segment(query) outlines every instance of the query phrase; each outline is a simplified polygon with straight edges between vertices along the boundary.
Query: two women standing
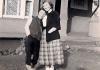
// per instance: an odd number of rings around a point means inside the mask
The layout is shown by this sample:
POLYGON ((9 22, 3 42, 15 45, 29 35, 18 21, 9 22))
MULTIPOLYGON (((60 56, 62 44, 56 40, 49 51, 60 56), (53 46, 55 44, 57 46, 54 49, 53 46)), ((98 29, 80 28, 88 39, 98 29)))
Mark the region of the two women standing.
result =
MULTIPOLYGON (((44 2, 43 4, 43 8, 42 12, 40 16, 42 16, 42 18, 38 21, 41 21, 41 24, 40 22, 42 29, 41 41, 39 38, 40 42, 40 48, 38 47, 34 47, 34 44, 33 46, 31 45, 32 47, 37 48, 40 50, 35 52, 40 55, 38 56, 34 56, 34 53, 33 55, 34 57, 32 58, 39 57, 38 63, 39 62, 40 65, 44 65, 46 70, 54 70, 54 65, 56 64, 60 64, 60 65, 64 63, 63 49, 62 48, 60 44, 60 37, 59 30, 61 29, 60 24, 60 18, 59 14, 55 11, 52 10, 53 6, 52 4, 48 2, 44 2)), ((38 61, 36 59, 36 61, 32 61, 34 62, 38 61)), ((25 30, 27 31, 27 29, 25 30)), ((25 33, 27 34, 29 33, 25 33)), ((31 30, 30 31, 31 33, 31 30)), ((34 35, 33 36, 34 38, 34 35)))

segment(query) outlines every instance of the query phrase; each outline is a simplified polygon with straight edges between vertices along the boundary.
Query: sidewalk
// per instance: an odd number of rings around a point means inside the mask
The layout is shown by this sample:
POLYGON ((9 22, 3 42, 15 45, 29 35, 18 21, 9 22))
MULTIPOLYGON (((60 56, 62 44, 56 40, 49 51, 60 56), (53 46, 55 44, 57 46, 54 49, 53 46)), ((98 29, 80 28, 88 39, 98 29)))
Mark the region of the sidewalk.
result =
MULTIPOLYGON (((73 46, 69 46, 72 48, 67 51, 65 49, 64 54, 64 56, 65 62, 63 66, 56 67, 57 70, 100 70, 100 53, 92 51, 91 52, 89 48, 89 50, 87 49, 80 48, 82 47, 86 47, 84 46, 79 47, 75 46, 71 45, 73 46)), ((6 56, 0 56, 0 70, 26 70, 25 65, 25 55, 22 55, 18 56, 20 55, 13 56, 10 55, 6 56)), ((36 70, 44 70, 44 67, 40 67, 36 70)))
MULTIPOLYGON (((57 66, 56 69, 59 70, 100 70, 100 52, 99 41, 93 41, 89 40, 86 36, 79 35, 82 37, 77 36, 79 37, 75 37, 75 34, 73 38, 73 36, 69 37, 70 38, 65 41, 62 41, 62 45, 64 50, 64 65, 60 66, 57 66), (65 46, 69 45, 70 47, 70 49, 69 50, 65 50, 68 48, 65 46)), ((25 65, 25 55, 23 54, 21 55, 12 55, 0 56, 0 70, 26 70, 25 65)), ((5 39, 3 43, 3 41, 0 42, 2 42, 0 46, 0 47, 4 48, 3 46, 5 46, 6 49, 6 45, 8 47, 7 45, 9 45, 9 49, 11 47, 14 49, 19 46, 20 42, 14 41, 13 42, 14 42, 12 46, 11 45, 10 43, 12 43, 12 41, 11 41, 8 43, 9 40, 6 41, 5 39)), ((43 66, 42 67, 38 67, 38 69, 36 70, 45 70, 43 66)))

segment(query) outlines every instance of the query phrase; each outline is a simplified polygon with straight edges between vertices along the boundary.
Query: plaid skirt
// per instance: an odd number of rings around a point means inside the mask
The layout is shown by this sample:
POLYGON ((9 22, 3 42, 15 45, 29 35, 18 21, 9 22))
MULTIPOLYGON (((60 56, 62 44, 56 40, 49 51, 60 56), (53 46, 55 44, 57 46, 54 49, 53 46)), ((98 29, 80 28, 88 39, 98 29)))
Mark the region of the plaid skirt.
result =
POLYGON ((60 65, 64 63, 64 58, 62 46, 60 44, 60 40, 59 39, 51 41, 47 43, 46 40, 46 30, 44 30, 42 35, 42 39, 40 43, 40 47, 39 60, 40 65, 51 65, 60 64, 60 65))

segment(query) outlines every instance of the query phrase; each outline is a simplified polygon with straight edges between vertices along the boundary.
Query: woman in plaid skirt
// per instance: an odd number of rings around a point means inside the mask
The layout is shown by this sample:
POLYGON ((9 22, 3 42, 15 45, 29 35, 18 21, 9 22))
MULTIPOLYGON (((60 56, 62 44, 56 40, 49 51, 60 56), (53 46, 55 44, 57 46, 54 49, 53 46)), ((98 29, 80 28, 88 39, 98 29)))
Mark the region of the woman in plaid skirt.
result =
POLYGON ((39 62, 41 65, 45 65, 46 70, 54 70, 54 65, 57 64, 63 64, 64 62, 63 50, 60 44, 60 37, 59 30, 61 29, 60 26, 60 18, 58 13, 52 10, 53 7, 51 3, 47 2, 44 2, 43 5, 43 9, 45 10, 46 14, 42 20, 42 26, 43 30, 42 35, 42 39, 40 43, 40 49, 39 58, 39 62))

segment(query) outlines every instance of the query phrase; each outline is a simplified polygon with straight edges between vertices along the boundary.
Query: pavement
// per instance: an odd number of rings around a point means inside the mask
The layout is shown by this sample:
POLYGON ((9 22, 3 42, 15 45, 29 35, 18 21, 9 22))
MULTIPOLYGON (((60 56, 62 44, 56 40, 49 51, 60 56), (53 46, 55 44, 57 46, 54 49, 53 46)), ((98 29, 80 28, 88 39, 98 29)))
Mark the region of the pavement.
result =
MULTIPOLYGON (((59 70, 100 70, 100 53, 91 51, 92 50, 87 50, 78 48, 74 49, 76 48, 72 48, 68 50, 64 50, 64 58, 65 62, 64 65, 60 66, 56 66, 56 69, 59 70)), ((13 56, 11 55, 4 56, 0 56, 0 70, 26 70, 25 65, 25 55, 24 54, 22 55, 17 55, 13 56)), ((42 66, 40 66, 36 69, 39 70, 44 70, 44 67, 42 66)), ((70 47, 72 47, 71 45, 70 47)))
POLYGON ((25 69, 24 56, 0 56, 0 70, 27 70, 25 69))
MULTIPOLYGON (((78 35, 74 36, 76 35, 73 36, 69 35, 67 40, 66 41, 62 41, 62 45, 64 50, 64 60, 65 60, 63 65, 60 66, 56 65, 56 70, 100 70, 100 46, 99 41, 94 40, 94 41, 89 38, 85 36, 81 36, 84 34, 77 36, 78 35), (67 47, 70 46, 70 49, 67 50, 67 47)), ((0 56, 0 70, 26 70, 25 65, 25 54, 21 54, 23 55, 6 55, 0 56)), ((21 42, 20 43, 20 38, 18 42, 18 40, 13 40, 7 39, 9 40, 4 39, 6 40, 0 40, 0 49, 8 49, 10 48, 15 49, 19 47, 21 42)), ((37 69, 38 70, 45 70, 44 67, 39 65, 37 69)))

